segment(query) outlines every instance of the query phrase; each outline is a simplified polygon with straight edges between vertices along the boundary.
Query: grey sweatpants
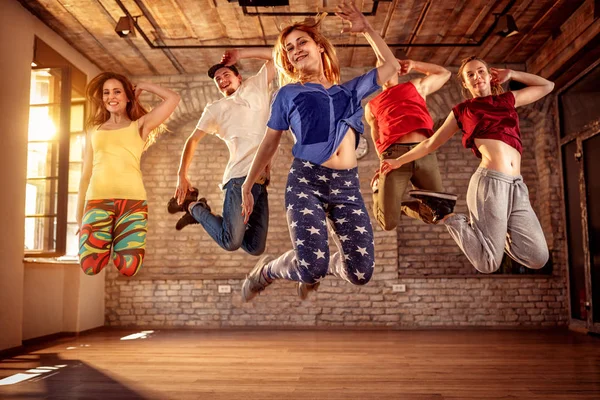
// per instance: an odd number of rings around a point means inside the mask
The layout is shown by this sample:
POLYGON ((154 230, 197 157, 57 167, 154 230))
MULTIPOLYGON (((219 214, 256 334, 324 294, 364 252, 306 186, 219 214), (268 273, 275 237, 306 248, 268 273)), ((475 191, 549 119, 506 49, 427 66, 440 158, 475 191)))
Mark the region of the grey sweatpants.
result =
POLYGON ((514 260, 531 269, 541 269, 549 259, 549 252, 541 226, 530 204, 528 190, 521 176, 513 176, 479 167, 471 178, 466 197, 470 217, 460 214, 452 215, 444 221, 449 232, 469 260, 477 270, 483 273, 492 273, 499 268, 505 251, 514 260))

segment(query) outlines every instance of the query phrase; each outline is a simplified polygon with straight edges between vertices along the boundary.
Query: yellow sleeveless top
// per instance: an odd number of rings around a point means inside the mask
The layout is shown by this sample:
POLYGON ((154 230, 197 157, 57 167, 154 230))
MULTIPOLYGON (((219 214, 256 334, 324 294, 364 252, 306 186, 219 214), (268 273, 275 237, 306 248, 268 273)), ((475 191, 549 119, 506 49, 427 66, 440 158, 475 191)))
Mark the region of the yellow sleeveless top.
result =
POLYGON ((143 182, 140 166, 140 160, 145 144, 140 136, 137 121, 132 121, 128 127, 112 130, 100 130, 96 128, 91 134, 93 154, 93 167, 89 186, 86 195, 86 200, 117 199, 146 200, 146 192, 143 182))

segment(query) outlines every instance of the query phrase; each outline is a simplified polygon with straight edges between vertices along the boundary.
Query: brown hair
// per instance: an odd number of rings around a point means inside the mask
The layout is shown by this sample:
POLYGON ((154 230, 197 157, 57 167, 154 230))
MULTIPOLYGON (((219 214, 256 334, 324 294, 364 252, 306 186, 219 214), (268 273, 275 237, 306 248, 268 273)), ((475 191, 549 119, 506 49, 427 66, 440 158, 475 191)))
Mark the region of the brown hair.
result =
MULTIPOLYGON (((120 81, 123 86, 128 102, 126 108, 128 118, 133 121, 137 120, 148 112, 135 97, 135 88, 131 82, 123 75, 111 72, 103 72, 91 80, 88 84, 86 90, 86 98, 88 102, 88 107, 85 128, 88 132, 104 123, 110 118, 110 113, 106 108, 103 101, 103 86, 106 81, 110 79, 114 79, 120 81)), ((147 138, 144 149, 145 150, 156 141, 158 134, 165 130, 162 125, 151 131, 147 138)))
POLYGON ((317 44, 322 46, 324 50, 321 56, 325 77, 332 83, 337 85, 340 81, 340 72, 339 61, 337 57, 335 49, 329 40, 319 32, 320 25, 327 13, 318 14, 315 18, 310 18, 300 22, 295 23, 284 28, 278 36, 273 52, 273 56, 278 72, 280 86, 290 83, 295 83, 301 81, 300 74, 289 61, 287 57, 287 52, 285 48, 285 39, 292 31, 297 30, 307 33, 317 44))
MULTIPOLYGON (((464 81, 463 72, 466 64, 472 61, 478 61, 482 63, 486 68, 489 74, 491 74, 490 69, 487 63, 482 59, 476 56, 471 56, 462 60, 460 68, 458 70, 457 76, 461 85, 461 90, 463 97, 468 99, 472 97, 470 91, 463 86, 464 81)), ((499 83, 492 80, 491 83, 491 89, 492 95, 498 95, 505 92, 500 83, 499 83)))

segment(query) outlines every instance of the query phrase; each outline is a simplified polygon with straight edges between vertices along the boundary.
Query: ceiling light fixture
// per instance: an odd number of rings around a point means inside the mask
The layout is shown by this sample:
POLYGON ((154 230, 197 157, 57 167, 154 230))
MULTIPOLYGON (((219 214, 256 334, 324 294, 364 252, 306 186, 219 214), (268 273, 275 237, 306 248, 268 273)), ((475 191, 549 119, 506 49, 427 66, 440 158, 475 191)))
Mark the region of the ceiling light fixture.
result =
POLYGON ((505 37, 510 37, 519 33, 516 23, 511 14, 500 15, 497 26, 497 31, 498 35, 505 37))
POLYGON ((120 17, 115 29, 116 33, 121 37, 127 37, 125 36, 135 37, 136 35, 135 30, 135 26, 137 22, 137 17, 124 16, 126 17, 120 17), (136 18, 135 22, 133 18, 136 18))

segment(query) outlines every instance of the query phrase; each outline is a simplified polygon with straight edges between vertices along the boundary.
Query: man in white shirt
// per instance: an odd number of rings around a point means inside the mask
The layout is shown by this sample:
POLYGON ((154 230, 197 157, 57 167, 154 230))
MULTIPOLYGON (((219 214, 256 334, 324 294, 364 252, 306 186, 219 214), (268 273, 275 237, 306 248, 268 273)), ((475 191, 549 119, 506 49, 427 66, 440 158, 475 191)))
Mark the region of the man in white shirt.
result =
POLYGON ((255 200, 253 212, 246 227, 241 211, 241 187, 249 170, 256 152, 265 133, 270 110, 270 98, 269 85, 275 76, 275 71, 271 49, 248 48, 226 51, 220 63, 209 68, 208 75, 214 81, 224 98, 207 105, 194 131, 187 140, 182 154, 178 175, 178 182, 175 196, 169 203, 169 212, 183 211, 185 215, 177 222, 176 229, 180 230, 190 224, 201 224, 209 235, 225 250, 232 251, 241 248, 251 255, 259 255, 264 252, 269 218, 267 187, 269 175, 268 167, 251 190, 255 200), (204 197, 195 202, 198 194, 197 190, 191 187, 188 171, 197 144, 206 134, 214 134, 226 143, 229 149, 230 157, 223 176, 222 185, 225 196, 222 216, 213 214, 204 197), (233 64, 244 58, 257 58, 268 60, 256 75, 244 81, 233 64))

